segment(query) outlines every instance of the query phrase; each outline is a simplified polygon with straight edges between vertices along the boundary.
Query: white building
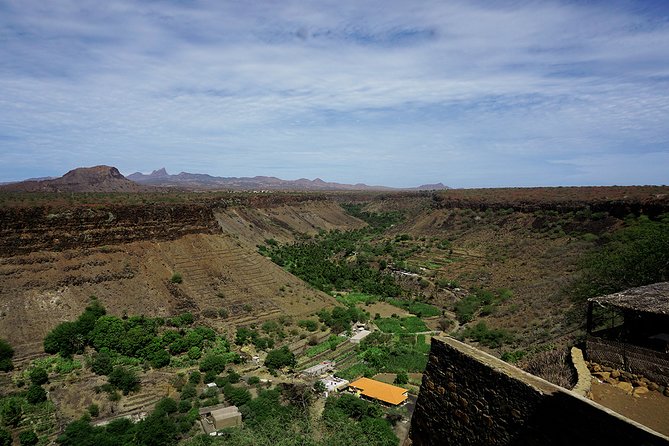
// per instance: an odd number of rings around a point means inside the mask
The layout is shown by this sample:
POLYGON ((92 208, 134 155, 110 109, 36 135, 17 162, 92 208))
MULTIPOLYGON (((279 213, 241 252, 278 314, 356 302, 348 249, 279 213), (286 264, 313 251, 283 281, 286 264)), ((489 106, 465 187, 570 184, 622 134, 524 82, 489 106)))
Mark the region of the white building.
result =
POLYGON ((350 342, 355 343, 353 344, 358 344, 362 341, 361 340, 368 336, 371 332, 371 331, 363 329, 358 331, 350 338, 350 342))

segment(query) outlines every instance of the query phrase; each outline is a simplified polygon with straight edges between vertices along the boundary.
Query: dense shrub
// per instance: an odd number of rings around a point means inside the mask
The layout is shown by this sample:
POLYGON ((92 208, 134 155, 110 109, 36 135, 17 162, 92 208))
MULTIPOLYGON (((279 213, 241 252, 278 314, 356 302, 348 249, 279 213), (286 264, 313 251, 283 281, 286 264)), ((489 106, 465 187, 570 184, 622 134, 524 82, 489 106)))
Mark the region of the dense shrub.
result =
POLYGON ((301 320, 298 322, 298 326, 299 326, 306 329, 311 332, 317 331, 318 327, 318 323, 316 321, 309 319, 305 320, 301 320))
POLYGON ((31 369, 29 373, 29 378, 33 384, 40 385, 44 384, 48 382, 48 374, 46 370, 42 367, 36 367, 31 369))
POLYGON ((29 431, 24 431, 19 434, 19 442, 21 446, 31 446, 36 445, 39 441, 39 439, 35 432, 31 430, 27 430, 29 431))
POLYGON ((111 385, 120 390, 125 394, 139 390, 140 384, 140 380, 135 372, 122 366, 118 366, 113 369, 112 373, 108 375, 109 382, 111 385))
POLYGON ((12 437, 11 432, 1 427, 0 428, 0 446, 12 446, 12 437))
POLYGON ((44 344, 45 353, 58 353, 66 357, 73 354, 82 353, 88 342, 97 320, 105 314, 105 310, 99 302, 93 297, 91 302, 75 322, 65 322, 58 325, 45 337, 44 344))
POLYGON ((513 335, 506 330, 500 329, 490 329, 484 321, 481 321, 473 327, 468 327, 459 334, 463 337, 471 339, 485 346, 492 348, 498 348, 507 343, 513 342, 513 335))
POLYGON ((34 384, 30 386, 30 387, 26 393, 26 400, 31 404, 37 404, 41 402, 46 401, 47 397, 46 391, 39 385, 34 384))
POLYGON ((12 359, 14 355, 14 351, 10 344, 5 340, 0 338, 0 371, 6 372, 12 370, 13 366, 12 359))
POLYGON ((229 384, 223 388, 223 392, 227 401, 231 404, 239 407, 248 402, 252 399, 250 392, 247 389, 239 387, 235 387, 229 384))
POLYGON ((617 292, 630 288, 669 280, 669 214, 663 214, 656 220, 651 220, 644 216, 626 221, 627 226, 614 233, 609 242, 589 253, 581 263, 582 279, 578 281, 573 291, 575 297, 582 299, 617 292))
POLYGON ((375 231, 372 227, 364 229, 344 232, 336 230, 329 233, 322 233, 312 239, 291 244, 271 246, 261 251, 276 263, 320 290, 328 292, 334 290, 347 290, 351 289, 366 293, 385 296, 393 296, 400 295, 402 291, 391 276, 379 271, 365 255, 358 255, 355 262, 347 261, 347 258, 364 246, 364 238, 375 231))
POLYGON ((99 352, 93 355, 91 365, 91 369, 95 374, 100 375, 108 375, 112 372, 113 368, 113 361, 111 355, 106 347, 99 352))
POLYGON ((5 398, 0 405, 0 418, 4 425, 16 427, 19 423, 21 419, 23 414, 23 410, 21 404, 21 400, 18 398, 5 398))
POLYGON ((225 356, 216 354, 207 354, 200 362, 199 368, 201 372, 214 371, 217 375, 223 372, 225 368, 227 362, 227 358, 225 356))
POLYGON ((284 367, 294 367, 296 364, 296 360, 294 354, 289 350, 287 346, 282 347, 282 348, 270 351, 267 356, 265 360, 265 365, 268 369, 273 370, 278 369, 284 367))

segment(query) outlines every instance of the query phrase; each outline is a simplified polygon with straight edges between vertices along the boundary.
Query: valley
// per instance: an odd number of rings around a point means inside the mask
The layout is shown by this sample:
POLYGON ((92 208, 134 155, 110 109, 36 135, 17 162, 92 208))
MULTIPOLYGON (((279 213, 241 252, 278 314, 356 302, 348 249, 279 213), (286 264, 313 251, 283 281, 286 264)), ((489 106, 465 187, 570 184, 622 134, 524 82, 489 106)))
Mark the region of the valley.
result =
MULTIPOLYGON (((0 337, 12 345, 14 371, 0 372, 2 405, 21 400, 23 415, 11 431, 15 436, 29 428, 37 432, 40 443, 77 444, 62 437, 64 429, 96 405, 98 421, 148 413, 165 398, 184 402, 182 415, 164 412, 158 425, 176 423, 168 444, 198 444, 197 407, 225 402, 242 406, 249 428, 232 434, 228 441, 275 434, 258 431, 253 419, 261 416, 249 398, 273 398, 272 407, 287 414, 299 406, 301 386, 310 394, 314 379, 301 377, 300 372, 327 359, 336 362, 335 374, 350 381, 365 375, 400 384, 416 397, 433 335, 448 334, 523 367, 534 368, 533 360, 580 342, 584 334, 584 306, 573 296, 573 287, 582 274, 583 256, 607 244, 613 234, 640 216, 655 218, 669 209, 668 187, 630 187, 418 192, 253 193, 95 193, 64 196, 41 193, 3 193, 0 211, 0 337), (149 354, 110 351, 112 366, 134 371, 141 386, 122 395, 90 368, 102 351, 91 342, 91 332, 83 332, 74 356, 44 353, 44 339, 62 324, 78 320, 93 301, 111 318, 147 327, 146 349, 154 336, 159 350, 169 352, 165 363, 156 363, 149 354), (23 401, 31 370, 46 369, 48 400, 35 405, 23 401), (182 350, 167 342, 200 329, 212 334, 182 350), (357 345, 338 334, 351 335, 353 322, 364 323, 373 333, 357 345), (218 373, 208 373, 202 359, 220 356, 225 364, 218 373), (272 368, 266 365, 283 347, 292 360, 272 368), (207 390, 206 384, 218 379, 222 393, 207 390), (189 380, 197 397, 183 396, 189 380), (189 322, 172 322, 187 314, 189 322), (273 382, 269 391, 260 382, 273 382)), ((327 445, 339 434, 317 411, 295 435, 314 429, 327 445)), ((404 435, 411 413, 403 410, 378 413, 378 420, 397 414, 395 434, 404 435)), ((339 420, 341 429, 361 429, 361 419, 339 420)))

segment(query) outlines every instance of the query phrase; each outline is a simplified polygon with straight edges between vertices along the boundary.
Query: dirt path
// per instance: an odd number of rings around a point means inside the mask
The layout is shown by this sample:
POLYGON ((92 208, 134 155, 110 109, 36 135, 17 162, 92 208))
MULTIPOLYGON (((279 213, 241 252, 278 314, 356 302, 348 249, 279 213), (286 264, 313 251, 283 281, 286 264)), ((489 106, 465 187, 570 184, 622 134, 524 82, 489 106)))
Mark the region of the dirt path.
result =
POLYGON ((606 383, 601 383, 593 378, 592 391, 592 399, 598 403, 615 411, 656 431, 665 435, 669 435, 669 398, 662 395, 658 392, 650 392, 638 396, 634 396, 629 394, 623 390, 606 383))

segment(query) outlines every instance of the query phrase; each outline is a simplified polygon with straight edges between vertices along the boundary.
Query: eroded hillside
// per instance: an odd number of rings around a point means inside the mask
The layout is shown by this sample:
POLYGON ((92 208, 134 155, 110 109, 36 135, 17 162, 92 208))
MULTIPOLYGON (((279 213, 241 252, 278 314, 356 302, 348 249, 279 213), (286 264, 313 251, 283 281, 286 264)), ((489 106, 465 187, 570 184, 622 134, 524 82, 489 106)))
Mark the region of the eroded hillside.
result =
POLYGON ((264 320, 281 315, 301 315, 310 314, 334 303, 332 298, 311 288, 256 252, 256 241, 272 238, 288 241, 302 234, 324 230, 357 228, 364 223, 345 214, 339 206, 331 202, 305 201, 296 204, 247 208, 224 207, 203 204, 85 208, 75 208, 54 214, 43 208, 5 210, 3 222, 0 267, 0 332, 15 348, 19 358, 41 353, 44 336, 58 323, 75 318, 82 311, 91 295, 96 295, 112 315, 125 315, 168 316, 187 311, 206 319, 211 326, 222 330, 235 325, 264 320), (182 277, 182 283, 171 283, 174 272, 182 277))

